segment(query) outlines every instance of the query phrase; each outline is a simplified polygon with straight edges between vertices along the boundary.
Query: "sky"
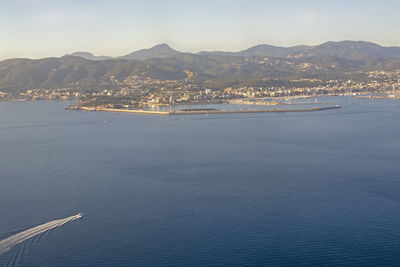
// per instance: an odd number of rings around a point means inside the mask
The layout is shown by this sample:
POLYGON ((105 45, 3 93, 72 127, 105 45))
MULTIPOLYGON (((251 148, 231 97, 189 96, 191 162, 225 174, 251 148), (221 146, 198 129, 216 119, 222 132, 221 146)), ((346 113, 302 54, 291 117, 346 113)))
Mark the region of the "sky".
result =
POLYGON ((373 42, 385 46, 400 46, 400 19, 398 14, 400 7, 400 0, 269 0, 194 0, 54 0, 0 0, 0 60, 17 57, 38 58, 63 55, 77 51, 88 51, 98 55, 121 56, 140 49, 148 48, 160 43, 167 43, 175 49, 186 52, 211 51, 219 50, 228 51, 239 51, 258 44, 268 44, 280 46, 315 45, 328 41, 361 40, 373 42))

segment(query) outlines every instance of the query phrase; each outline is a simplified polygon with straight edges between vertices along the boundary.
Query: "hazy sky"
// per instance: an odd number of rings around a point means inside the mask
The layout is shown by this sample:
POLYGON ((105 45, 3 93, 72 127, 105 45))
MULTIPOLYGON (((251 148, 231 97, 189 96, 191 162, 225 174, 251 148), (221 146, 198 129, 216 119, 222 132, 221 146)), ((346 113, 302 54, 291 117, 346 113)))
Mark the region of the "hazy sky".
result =
POLYGON ((15 57, 38 58, 52 56, 59 56, 76 51, 89 51, 99 55, 123 55, 142 48, 147 48, 159 43, 167 43, 177 50, 195 52, 203 50, 221 50, 238 51, 262 43, 284 46, 303 44, 313 45, 332 40, 367 40, 387 46, 400 46, 400 0, 394 0, 263 0, 204 0, 200 1, 180 0, 98 0, 0 0, 0 59, 15 57))

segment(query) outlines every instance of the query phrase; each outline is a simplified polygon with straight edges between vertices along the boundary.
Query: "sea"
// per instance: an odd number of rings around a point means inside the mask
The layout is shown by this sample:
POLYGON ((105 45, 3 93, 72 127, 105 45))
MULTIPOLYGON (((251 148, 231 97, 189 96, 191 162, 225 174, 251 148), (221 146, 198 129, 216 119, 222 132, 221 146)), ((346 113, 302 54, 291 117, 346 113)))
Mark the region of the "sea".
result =
POLYGON ((260 113, 162 116, 103 112, 71 111, 63 109, 71 103, 42 101, 26 102, 0 102, 0 241, 32 227, 81 213, 83 216, 18 244, 0 255, 0 266, 259 266, 338 265, 357 266, 400 265, 400 101, 388 99, 355 99, 351 97, 321 97, 319 101, 339 104, 342 108, 312 112, 260 113))

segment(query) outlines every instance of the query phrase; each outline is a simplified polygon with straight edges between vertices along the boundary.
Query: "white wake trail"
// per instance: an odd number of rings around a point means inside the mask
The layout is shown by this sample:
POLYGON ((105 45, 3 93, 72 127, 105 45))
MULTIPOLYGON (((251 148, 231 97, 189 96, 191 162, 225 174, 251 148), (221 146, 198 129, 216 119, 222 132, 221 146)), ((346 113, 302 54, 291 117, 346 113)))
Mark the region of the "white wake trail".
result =
POLYGON ((23 231, 13 235, 5 239, 0 241, 0 255, 10 250, 14 246, 23 242, 29 239, 46 232, 50 230, 63 225, 68 222, 79 219, 83 216, 82 212, 77 214, 66 218, 54 220, 23 231))

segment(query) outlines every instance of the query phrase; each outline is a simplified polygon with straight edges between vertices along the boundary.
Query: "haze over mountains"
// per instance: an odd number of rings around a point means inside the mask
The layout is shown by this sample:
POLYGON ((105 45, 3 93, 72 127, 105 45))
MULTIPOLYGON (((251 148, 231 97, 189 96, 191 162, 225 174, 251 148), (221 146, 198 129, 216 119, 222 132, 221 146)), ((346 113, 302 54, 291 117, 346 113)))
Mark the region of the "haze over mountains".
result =
POLYGON ((75 52, 71 54, 67 54, 64 56, 71 56, 84 58, 90 60, 104 60, 113 59, 113 57, 109 56, 96 56, 89 52, 82 52, 78 51, 80 52, 75 52))
MULTIPOLYGON (((361 41, 342 41, 340 42, 328 42, 315 46, 310 46, 302 45, 290 47, 282 47, 265 44, 257 45, 238 52, 212 51, 202 51, 196 54, 203 55, 241 56, 246 57, 258 56, 295 58, 321 56, 331 56, 346 59, 361 60, 367 57, 394 58, 400 58, 400 47, 384 47, 373 43, 361 41)), ((151 48, 139 50, 123 56, 118 57, 102 56, 95 56, 89 52, 76 52, 69 55, 76 56, 91 60, 122 59, 130 60, 134 59, 139 60, 143 60, 153 58, 158 58, 167 57, 179 54, 184 53, 173 49, 167 44, 159 44, 151 48)))
POLYGON ((8 59, 0 62, 0 91, 15 93, 35 88, 74 88, 78 90, 98 90, 111 87, 110 77, 114 77, 120 80, 132 75, 157 79, 185 79, 187 71, 192 72, 191 79, 196 83, 214 88, 220 88, 226 86, 248 85, 265 86, 284 83, 296 79, 346 79, 355 75, 358 71, 377 70, 393 70, 400 69, 400 47, 383 47, 373 43, 358 41, 345 41, 341 42, 329 42, 316 46, 279 47, 268 45, 260 45, 238 52, 213 52, 187 53, 174 50, 166 44, 160 44, 148 49, 143 49, 121 57, 95 56, 88 52, 78 52, 58 58, 53 57, 36 60, 26 59, 8 59))
POLYGON ((142 49, 123 56, 118 57, 104 56, 96 56, 89 52, 74 52, 68 56, 75 56, 84 58, 90 60, 102 60, 113 59, 138 60, 142 60, 161 57, 166 57, 182 53, 173 49, 169 45, 165 44, 160 44, 148 49, 142 49))

